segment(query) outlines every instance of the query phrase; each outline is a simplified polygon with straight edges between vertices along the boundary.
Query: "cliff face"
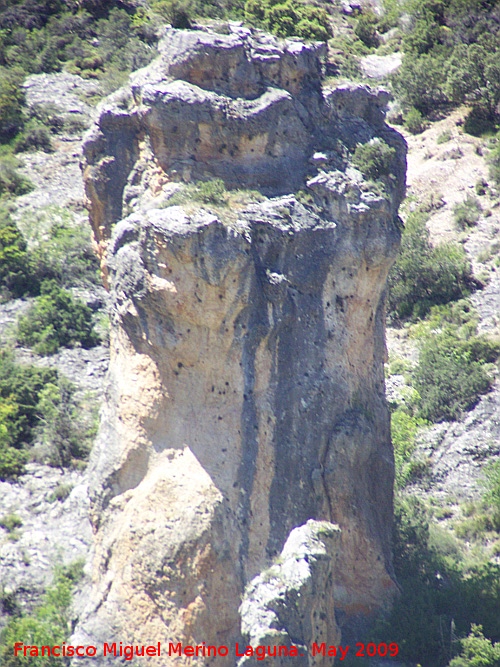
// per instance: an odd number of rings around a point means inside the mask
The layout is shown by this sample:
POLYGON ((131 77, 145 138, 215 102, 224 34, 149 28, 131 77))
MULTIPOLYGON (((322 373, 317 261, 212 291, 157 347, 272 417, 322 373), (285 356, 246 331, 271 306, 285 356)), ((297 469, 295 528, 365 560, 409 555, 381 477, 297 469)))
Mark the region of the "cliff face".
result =
MULTIPOLYGON (((84 172, 93 228, 114 303, 109 387, 101 430, 92 461, 92 515, 96 533, 93 588, 76 636, 99 641, 229 644, 242 638, 240 607, 244 587, 280 553, 292 530, 312 518, 337 524, 341 531, 334 550, 325 548, 331 565, 312 569, 313 584, 304 587, 305 609, 321 609, 316 623, 283 621, 281 631, 294 643, 308 644, 315 636, 334 644, 340 638, 334 619, 373 613, 394 593, 390 553, 393 469, 388 414, 384 396, 384 293, 387 274, 399 244, 397 209, 404 191, 405 152, 403 139, 384 124, 383 111, 388 95, 349 85, 325 92, 321 87, 321 46, 284 42, 231 25, 227 34, 168 30, 162 44, 160 58, 105 104, 84 149, 84 172), (167 206, 176 182, 221 177, 229 188, 257 188, 270 198, 237 209, 167 206), (374 193, 358 171, 349 166, 350 151, 378 136, 396 149, 384 196, 374 193), (316 598, 320 590, 330 591, 321 605, 316 598), (305 190, 299 201, 293 192, 305 190)), ((175 664, 211 664, 205 658, 175 658, 175 664)), ((234 665, 234 652, 212 664, 234 665)), ((298 665, 323 664, 306 655, 298 665)))

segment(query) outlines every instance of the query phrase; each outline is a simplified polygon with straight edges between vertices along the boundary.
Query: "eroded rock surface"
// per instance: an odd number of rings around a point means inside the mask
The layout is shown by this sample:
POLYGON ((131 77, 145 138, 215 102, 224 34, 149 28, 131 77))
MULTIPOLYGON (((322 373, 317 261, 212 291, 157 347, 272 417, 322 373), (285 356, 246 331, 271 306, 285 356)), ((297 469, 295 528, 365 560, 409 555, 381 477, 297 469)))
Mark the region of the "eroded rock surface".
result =
MULTIPOLYGON (((284 42, 231 24, 226 35, 198 31, 167 31, 157 61, 133 76, 131 86, 105 103, 86 144, 84 170, 92 224, 113 300, 110 375, 105 412, 91 467, 92 518, 96 531, 95 581, 73 641, 234 645, 242 636, 239 608, 245 586, 279 554, 294 528, 316 518, 340 525, 341 533, 327 616, 351 619, 374 612, 389 601, 394 591, 390 551, 393 467, 384 384, 384 299, 386 278, 400 242, 397 209, 404 192, 405 142, 383 122, 388 95, 349 85, 325 92, 321 87, 321 45, 284 42), (239 209, 168 206, 178 182, 221 177, 228 187, 256 188, 269 197, 239 209), (355 146, 379 136, 396 149, 384 193, 378 192, 348 163, 355 146), (293 192, 306 190, 299 200, 293 192)), ((147 664, 235 665, 234 652, 226 658, 177 657, 147 664)), ((332 624, 327 642, 338 640, 338 627, 332 624)))
POLYGON ((331 642, 332 645, 340 640, 340 632, 335 619, 333 599, 333 587, 337 553, 340 541, 340 531, 338 527, 324 521, 309 520, 306 524, 292 530, 276 563, 252 580, 246 589, 241 607, 242 631, 250 646, 256 651, 258 647, 296 647, 298 655, 279 655, 279 651, 260 648, 260 654, 244 657, 238 662, 238 667, 256 667, 261 663, 278 667, 330 667, 331 658, 313 654, 310 648, 313 643, 331 642), (263 661, 264 650, 269 655, 263 661))

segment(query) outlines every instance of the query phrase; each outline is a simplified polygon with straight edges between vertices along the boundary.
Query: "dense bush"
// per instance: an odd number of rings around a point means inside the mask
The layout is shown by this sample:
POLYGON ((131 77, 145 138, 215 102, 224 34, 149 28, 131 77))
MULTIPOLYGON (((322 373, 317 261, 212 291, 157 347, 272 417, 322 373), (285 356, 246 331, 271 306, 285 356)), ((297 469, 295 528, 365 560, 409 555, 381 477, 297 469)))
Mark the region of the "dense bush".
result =
POLYGON ((496 3, 477 0, 469 3, 458 0, 411 0, 400 5, 400 16, 404 11, 411 21, 403 40, 404 56, 402 66, 393 79, 395 89, 404 105, 418 109, 425 116, 435 114, 439 108, 466 103, 472 105, 472 111, 464 126, 466 130, 478 134, 492 128, 499 121, 500 81, 499 53, 500 49, 500 27, 496 3))
POLYGON ((28 294, 36 294, 39 290, 39 284, 33 274, 33 267, 25 239, 6 210, 0 210, 0 295, 18 297, 28 294))
MULTIPOLYGON (((128 11, 117 6, 115 2, 72 4, 53 2, 45 4, 37 0, 10 7, 0 12, 0 60, 11 79, 11 71, 21 73, 21 80, 26 73, 59 72, 63 66, 69 71, 91 77, 105 78, 109 85, 114 77, 120 83, 120 72, 129 72, 145 65, 155 56, 155 50, 157 21, 150 19, 144 7, 129 7, 128 11)), ((22 128, 22 113, 13 115, 18 124, 6 133, 8 139, 22 128)), ((10 108, 16 100, 14 93, 8 96, 10 108)), ((0 110, 2 105, 2 77, 0 73, 0 110)))
POLYGON ((45 279, 55 279, 62 287, 81 284, 95 284, 98 279, 98 263, 92 249, 89 231, 86 226, 75 221, 69 211, 52 206, 24 214, 18 223, 25 232, 24 236, 12 219, 7 209, 0 207, 0 295, 9 297, 36 296, 40 291, 40 283, 45 279))
POLYGON ((500 532, 500 462, 496 461, 485 468, 485 482, 486 490, 485 499, 491 506, 493 510, 493 520, 496 530, 500 532))
POLYGON ((410 133, 414 134, 418 134, 424 131, 425 127, 425 122, 421 113, 416 109, 412 107, 405 115, 404 122, 405 127, 410 133))
POLYGON ((57 372, 51 369, 44 369, 31 366, 22 366, 15 363, 12 354, 7 351, 0 351, 0 479, 15 477, 21 473, 27 460, 26 447, 33 442, 36 428, 39 424, 40 412, 38 405, 40 394, 46 384, 57 381, 57 372))
POLYGON ((280 37, 286 37, 295 35, 306 39, 327 41, 331 36, 332 32, 328 14, 323 8, 303 3, 298 0, 247 0, 245 4, 245 19, 250 22, 261 26, 280 37))
POLYGON ((482 208, 479 200, 475 197, 468 195, 464 201, 459 203, 454 206, 453 211, 454 220, 460 229, 464 229, 476 225, 482 212, 482 208))
POLYGON ((500 186, 500 143, 498 143, 488 155, 489 171, 490 176, 497 186, 500 186))
POLYGON ((401 593, 387 617, 381 621, 375 633, 376 640, 397 642, 400 648, 398 659, 406 663, 419 663, 428 667, 440 667, 447 664, 452 657, 452 634, 464 637, 469 633, 471 624, 481 624, 487 637, 494 641, 500 640, 500 617, 498 613, 500 602, 500 564, 482 563, 468 568, 460 558, 460 553, 449 549, 449 545, 431 539, 428 510, 415 496, 406 499, 396 498, 393 545, 394 553, 394 569, 401 588, 401 593))
POLYGON ((424 316, 434 304, 443 304, 466 295, 474 286, 470 265, 461 246, 451 243, 442 244, 435 247, 431 246, 426 223, 428 216, 420 211, 415 211, 408 216, 403 233, 400 254, 389 275, 389 309, 392 316, 401 319, 424 316))
POLYGON ((358 144, 352 156, 352 163, 362 172, 365 177, 375 180, 379 180, 389 176, 391 173, 391 169, 396 150, 391 147, 382 139, 375 138, 364 144, 358 144))
POLYGON ((22 85, 24 75, 22 71, 17 68, 8 69, 4 67, 0 67, 0 142, 2 143, 12 138, 16 133, 22 129, 24 120, 23 111, 23 107, 25 100, 24 92, 22 85))
POLYGON ((87 457, 95 433, 94 402, 91 397, 85 397, 76 402, 74 387, 54 370, 32 366, 15 364, 12 353, 4 350, 0 352, 0 480, 14 478, 21 474, 29 457, 48 464, 58 466, 69 466, 75 459, 81 460, 87 457))
POLYGON ((420 112, 423 116, 427 116, 447 102, 447 97, 444 91, 443 70, 444 64, 443 57, 425 54, 419 57, 413 57, 405 56, 401 66, 393 77, 392 81, 395 91, 403 106, 409 109, 414 108, 420 112))
POLYGON ((3 667, 62 667, 64 659, 56 657, 25 657, 21 655, 15 656, 12 648, 16 642, 37 646, 47 646, 61 645, 68 637, 70 633, 70 605, 72 600, 73 588, 83 575, 83 564, 79 562, 73 565, 58 570, 55 575, 53 584, 47 590, 40 604, 30 616, 24 615, 12 617, 0 634, 0 660, 3 667))
POLYGON ((39 394, 37 408, 41 419, 36 429, 36 458, 46 463, 61 467, 70 466, 75 459, 80 460, 85 459, 89 453, 89 434, 82 421, 82 416, 78 412, 79 407, 74 399, 75 388, 69 381, 61 377, 57 383, 47 383, 39 394))
POLYGON ((77 221, 69 211, 57 206, 50 206, 25 213, 20 220, 19 224, 29 245, 30 260, 37 279, 54 278, 61 286, 71 286, 90 283, 95 284, 98 280, 98 261, 92 249, 90 231, 87 224, 77 221))
POLYGON ((92 317, 92 312, 86 305, 73 299, 70 293, 59 287, 55 281, 49 280, 42 283, 39 296, 26 314, 19 319, 18 326, 18 342, 32 348, 39 354, 53 354, 61 347, 71 347, 78 345, 87 348, 93 347, 98 343, 98 339, 93 330, 92 317))
POLYGON ((22 132, 17 135, 13 143, 14 152, 21 152, 35 150, 41 150, 45 152, 52 152, 53 148, 50 133, 46 126, 35 120, 31 120, 26 123, 22 132))
POLYGON ((500 642, 494 643, 483 636, 483 626, 472 624, 470 635, 460 641, 460 655, 454 658, 450 663, 450 667, 500 667, 500 642))
POLYGON ((20 162, 12 155, 6 154, 0 156, 0 196, 4 195, 19 196, 30 192, 33 188, 31 182, 19 172, 20 162))
POLYGON ((500 345, 478 336, 463 337, 457 327, 445 326, 440 333, 432 334, 424 339, 420 352, 418 365, 415 372, 415 388, 420 395, 419 414, 422 418, 435 422, 458 419, 463 411, 471 409, 477 402, 480 396, 490 390, 492 379, 485 364, 494 361, 500 353, 500 345))
POLYGON ((360 41, 364 43, 366 47, 373 48, 379 46, 380 40, 377 31, 378 17, 374 12, 365 10, 358 19, 354 28, 354 32, 360 41))
POLYGON ((391 414, 391 434, 394 452, 395 464, 395 483, 397 488, 402 488, 415 479, 422 467, 421 462, 412 458, 415 448, 415 439, 419 430, 427 424, 426 421, 409 413, 405 408, 401 406, 391 414))

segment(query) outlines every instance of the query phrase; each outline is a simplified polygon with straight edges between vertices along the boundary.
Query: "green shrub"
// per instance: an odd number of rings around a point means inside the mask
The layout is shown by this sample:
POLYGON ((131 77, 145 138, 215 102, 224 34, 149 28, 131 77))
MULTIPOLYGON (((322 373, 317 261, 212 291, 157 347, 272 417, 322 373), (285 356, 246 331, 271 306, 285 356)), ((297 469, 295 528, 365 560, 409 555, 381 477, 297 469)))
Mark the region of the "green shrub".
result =
POLYGON ((493 511, 493 522, 496 530, 500 532, 500 462, 496 461, 487 466, 484 470, 485 476, 485 483, 486 490, 484 498, 491 506, 493 511))
MULTIPOLYGON (((24 472, 24 467, 28 460, 28 456, 25 451, 21 451, 5 444, 0 444, 0 481, 15 479, 24 472)), ((0 398, 0 420, 4 419, 2 401, 0 398)), ((0 432, 5 426, 5 424, 0 423, 0 432)))
POLYGON ((462 247, 457 244, 447 243, 433 247, 429 241, 429 233, 426 226, 428 216, 420 211, 415 211, 408 216, 402 237, 400 254, 389 275, 389 309, 393 318, 400 319, 424 317, 434 304, 444 304, 462 297, 475 286, 470 265, 462 247))
POLYGON ((11 513, 0 518, 0 527, 5 529, 8 533, 12 532, 23 525, 22 521, 18 515, 11 513))
POLYGON ((40 392, 46 384, 57 380, 57 371, 52 369, 16 364, 12 353, 7 350, 0 350, 0 397, 3 407, 2 420, 8 436, 3 442, 20 449, 23 445, 31 442, 33 438, 33 430, 39 421, 37 406, 40 392))
POLYGON ((410 133, 414 134, 418 134, 424 131, 425 127, 425 123, 421 112, 414 108, 410 108, 408 112, 405 115, 404 124, 406 128, 410 133))
POLYGON ((48 502, 52 503, 58 501, 62 502, 68 498, 70 494, 74 487, 70 484, 58 484, 54 490, 47 498, 48 502))
POLYGON ((248 22, 263 26, 266 29, 280 37, 298 36, 304 39, 327 41, 332 34, 328 13, 322 8, 300 2, 296 0, 264 0, 260 1, 254 0, 248 0, 245 4, 245 18, 248 22))
POLYGON ((425 117, 447 102, 447 97, 444 91, 444 72, 445 62, 442 56, 431 54, 425 54, 418 57, 408 54, 403 59, 402 65, 392 79, 395 92, 405 108, 415 108, 425 117))
POLYGON ((92 249, 90 231, 87 225, 75 220, 71 212, 57 206, 50 206, 25 213, 19 221, 19 225, 28 243, 31 261, 35 275, 39 281, 45 278, 55 278, 62 286, 70 286, 88 283, 94 284, 99 281, 98 274, 98 261, 92 249))
POLYGON ((372 11, 364 11, 357 20, 354 32, 358 39, 365 44, 368 48, 374 48, 378 47, 380 42, 377 30, 378 16, 372 11))
POLYGON ((460 640, 460 655, 451 660, 448 667, 500 667, 500 642, 495 643, 484 637, 482 626, 478 625, 472 624, 470 634, 464 639, 460 640))
POLYGON ((195 14, 195 10, 194 3, 187 0, 162 0, 164 1, 154 3, 153 5, 163 18, 175 28, 182 29, 188 29, 192 27, 195 14))
POLYGON ((31 120, 25 126, 21 134, 18 135, 13 143, 14 151, 16 152, 20 152, 36 150, 41 150, 45 152, 52 152, 53 148, 50 134, 47 128, 37 121, 31 120))
POLYGON ((497 186, 500 186, 500 142, 489 154, 487 160, 489 164, 489 174, 490 176, 497 186))
POLYGON ((73 299, 70 293, 59 287, 52 279, 42 283, 40 296, 36 300, 27 313, 18 320, 18 343, 31 347, 39 354, 53 354, 58 351, 60 347, 73 347, 77 345, 87 348, 95 346, 99 341, 93 331, 92 318, 92 312, 86 305, 73 299))
POLYGON ((468 194, 466 198, 462 203, 457 203, 453 208, 453 213, 455 222, 460 229, 466 229, 467 227, 471 227, 477 224, 482 211, 481 205, 478 199, 468 194))
POLYGON ((11 139, 22 129, 24 121, 23 110, 25 99, 24 91, 22 85, 24 77, 24 73, 20 70, 15 68, 9 69, 0 66, 0 142, 3 143, 11 139))
POLYGON ((39 290, 39 283, 34 275, 32 261, 27 249, 27 245, 21 233, 7 212, 0 210, 0 292, 7 296, 20 297, 27 294, 36 294, 39 290))
POLYGON ((17 171, 21 163, 13 156, 8 154, 0 156, 0 196, 5 195, 18 196, 29 193, 33 188, 32 182, 17 171))
POLYGON ((227 204, 228 193, 225 187, 224 181, 220 179, 215 179, 208 181, 200 181, 196 183, 191 183, 184 186, 174 193, 172 197, 168 200, 168 206, 185 204, 194 201, 205 204, 209 204, 223 206, 227 204))
POLYGON ((37 458, 53 466, 64 467, 70 466, 76 458, 80 460, 87 458, 90 449, 90 445, 87 431, 84 427, 74 396, 75 388, 69 381, 61 377, 57 383, 47 383, 39 394, 37 408, 39 415, 39 424, 36 429, 37 445, 37 458))
POLYGON ((500 617, 498 613, 500 602, 500 565, 489 562, 467 568, 454 548, 450 554, 449 541, 443 545, 441 540, 436 541, 435 536, 431 537, 429 513, 422 501, 415 497, 401 498, 397 496, 395 503, 395 515, 393 543, 395 573, 402 592, 395 600, 391 611, 381 620, 374 634, 377 641, 394 641, 398 643, 400 651, 397 659, 407 664, 419 663, 428 667, 441 667, 447 664, 451 658, 452 633, 456 636, 465 636, 473 623, 481 623, 484 627, 485 635, 494 638, 500 636, 500 617))
POLYGON ((467 518, 454 526, 455 533, 458 537, 469 541, 480 538, 483 539, 486 533, 494 530, 494 524, 491 517, 487 514, 483 513, 479 513, 469 518, 467 518))
POLYGON ((479 137, 486 134, 493 132, 497 129, 498 119, 496 116, 492 117, 487 114, 481 109, 475 106, 474 105, 466 116, 463 125, 463 131, 471 135, 479 137))
POLYGON ((73 385, 54 370, 16 364, 11 353, 5 350, 0 352, 0 480, 13 479, 21 474, 29 457, 36 455, 37 460, 55 466, 66 466, 74 464, 75 460, 86 460, 97 427, 96 402, 92 395, 86 395, 77 402, 73 385))
POLYGON ((45 646, 61 645, 68 637, 70 633, 70 608, 73 588, 82 575, 82 563, 77 564, 57 571, 52 585, 47 590, 40 604, 30 616, 22 616, 12 617, 0 634, 0 661, 3 667, 62 667, 63 659, 56 657, 25 657, 21 655, 15 656, 13 650, 14 643, 20 642, 26 645, 45 646))
POLYGON ((401 406, 392 413, 391 418, 391 433, 394 451, 395 465, 395 483, 398 488, 403 488, 409 483, 422 475, 426 466, 425 462, 415 460, 412 458, 415 448, 415 439, 419 430, 427 424, 425 420, 416 417, 410 414, 401 406))
POLYGON ((439 146, 439 144, 445 143, 451 140, 451 135, 450 131, 444 131, 437 137, 436 142, 439 146))
POLYGON ((362 172, 364 176, 370 179, 377 180, 381 179, 390 175, 393 161, 395 154, 395 149, 391 147, 382 139, 375 138, 364 144, 358 144, 352 156, 352 163, 362 172))
POLYGON ((433 422, 458 419, 463 411, 471 409, 478 401, 480 396, 490 390, 492 379, 484 364, 500 354, 500 346, 479 337, 474 337, 464 340, 457 333, 457 329, 449 328, 442 332, 431 336, 422 345, 419 357, 419 362, 415 372, 415 388, 420 393, 419 416, 433 422))
POLYGON ((226 197, 227 193, 224 182, 220 179, 214 179, 214 180, 198 183, 193 198, 205 204, 217 204, 222 205, 226 203, 226 197))

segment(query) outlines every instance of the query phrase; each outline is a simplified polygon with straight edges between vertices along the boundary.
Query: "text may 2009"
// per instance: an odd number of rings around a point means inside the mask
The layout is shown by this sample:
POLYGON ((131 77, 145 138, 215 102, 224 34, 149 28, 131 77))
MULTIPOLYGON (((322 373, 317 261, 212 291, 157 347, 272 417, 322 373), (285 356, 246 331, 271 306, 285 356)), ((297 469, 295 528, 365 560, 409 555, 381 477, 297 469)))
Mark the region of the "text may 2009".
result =
MULTIPOLYGON (((18 641, 13 648, 14 655, 26 657, 80 657, 92 658, 100 656, 108 656, 119 657, 129 661, 137 657, 166 655, 171 656, 213 657, 220 656, 227 656, 230 651, 229 647, 224 645, 208 645, 204 642, 198 645, 190 645, 170 642, 163 647, 160 642, 153 645, 125 645, 121 642, 104 643, 100 652, 97 646, 91 645, 72 646, 65 644, 50 646, 40 646, 26 645, 18 641)), ((305 649, 301 646, 292 645, 288 646, 245 646, 235 643, 234 652, 235 657, 253 656, 258 660, 264 660, 270 657, 289 657, 304 656, 305 649)), ((356 657, 396 657, 399 651, 399 647, 395 642, 387 643, 370 643, 366 644, 359 642, 351 649, 356 657)), ((352 647, 348 645, 328 645, 324 643, 313 643, 309 650, 313 656, 318 655, 336 657, 341 661, 345 659, 352 647)))

